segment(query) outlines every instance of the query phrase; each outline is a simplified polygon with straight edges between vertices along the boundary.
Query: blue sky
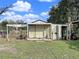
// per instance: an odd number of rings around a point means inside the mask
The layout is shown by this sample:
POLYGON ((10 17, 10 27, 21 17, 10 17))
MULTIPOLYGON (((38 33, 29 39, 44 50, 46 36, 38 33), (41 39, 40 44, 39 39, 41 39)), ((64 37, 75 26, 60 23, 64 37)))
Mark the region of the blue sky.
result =
POLYGON ((48 13, 51 7, 57 5, 60 0, 0 0, 0 7, 3 7, 8 6, 12 4, 13 6, 13 7, 8 9, 11 11, 8 11, 2 14, 4 16, 1 21, 6 19, 10 20, 14 20, 14 21, 22 19, 20 20, 22 20, 26 22, 31 22, 39 19, 42 20, 46 21, 48 17, 48 13))

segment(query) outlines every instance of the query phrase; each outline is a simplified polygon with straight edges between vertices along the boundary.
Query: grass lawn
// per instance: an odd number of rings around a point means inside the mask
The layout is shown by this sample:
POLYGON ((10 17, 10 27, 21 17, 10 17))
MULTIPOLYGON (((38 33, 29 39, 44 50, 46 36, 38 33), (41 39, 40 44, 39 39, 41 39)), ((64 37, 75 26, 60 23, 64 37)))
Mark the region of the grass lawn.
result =
POLYGON ((4 41, 0 40, 0 59, 79 59, 79 41, 47 41, 43 42, 42 40, 42 42, 32 41, 21 40, 13 41, 8 42, 3 40, 4 41))

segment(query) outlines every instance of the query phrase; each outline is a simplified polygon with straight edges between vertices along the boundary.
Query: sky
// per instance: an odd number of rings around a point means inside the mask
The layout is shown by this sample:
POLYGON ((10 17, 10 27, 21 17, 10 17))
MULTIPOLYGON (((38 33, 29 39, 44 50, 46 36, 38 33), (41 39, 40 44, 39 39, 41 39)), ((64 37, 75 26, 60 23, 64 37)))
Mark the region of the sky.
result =
POLYGON ((55 6, 59 3, 57 2, 60 2, 60 0, 0 0, 0 8, 7 7, 5 6, 13 5, 13 7, 9 8, 9 11, 7 11, 0 16, 1 20, 0 21, 2 21, 6 19, 9 20, 15 20, 13 21, 19 20, 23 20, 25 22, 29 23, 36 20, 41 20, 46 21, 49 16, 48 13, 49 12, 51 7, 54 6, 55 6))

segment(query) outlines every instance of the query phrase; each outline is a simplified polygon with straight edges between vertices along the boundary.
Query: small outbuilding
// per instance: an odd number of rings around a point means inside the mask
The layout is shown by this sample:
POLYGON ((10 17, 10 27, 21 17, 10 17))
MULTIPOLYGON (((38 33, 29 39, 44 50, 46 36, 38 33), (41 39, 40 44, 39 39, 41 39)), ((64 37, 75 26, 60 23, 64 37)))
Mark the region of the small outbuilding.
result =
MULTIPOLYGON (((48 23, 44 21, 40 20, 36 20, 38 21, 35 21, 31 23, 25 24, 26 25, 18 24, 19 25, 17 26, 17 24, 11 25, 13 24, 9 25, 11 24, 7 24, 7 37, 8 39, 9 37, 8 38, 9 32, 8 33, 9 29, 8 27, 16 27, 20 26, 18 27, 27 27, 26 31, 27 35, 26 38, 27 36, 27 40, 58 40, 64 38, 62 37, 66 37, 67 33, 66 29, 67 31, 67 25, 65 24, 56 24, 48 23)), ((10 35, 11 35, 11 34, 10 33, 10 35)))
POLYGON ((28 32, 28 38, 32 39, 36 39, 34 38, 39 39, 51 39, 51 29, 52 31, 51 27, 51 23, 48 23, 44 21, 38 20, 36 21, 35 21, 31 23, 28 24, 28 29, 27 27, 28 31, 27 34, 28 32))
POLYGON ((35 39, 37 40, 38 39, 45 40, 49 40, 47 39, 52 40, 63 39, 65 37, 66 39, 67 31, 67 25, 65 24, 56 24, 48 23, 44 21, 40 20, 35 21, 33 22, 28 24, 27 30, 28 32, 26 33, 28 33, 27 37, 30 39, 28 40, 35 39))

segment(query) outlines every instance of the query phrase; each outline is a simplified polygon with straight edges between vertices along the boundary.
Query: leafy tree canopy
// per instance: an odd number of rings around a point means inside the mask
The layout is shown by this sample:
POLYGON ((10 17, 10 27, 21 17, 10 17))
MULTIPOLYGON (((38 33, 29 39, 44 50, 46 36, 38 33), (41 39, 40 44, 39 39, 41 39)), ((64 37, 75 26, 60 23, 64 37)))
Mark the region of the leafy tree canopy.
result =
POLYGON ((73 0, 74 1, 70 0, 61 0, 57 6, 58 7, 52 7, 49 13, 49 17, 50 16, 47 21, 53 23, 57 24, 55 23, 59 24, 63 24, 68 22, 68 17, 72 17, 71 18, 76 20, 76 19, 78 15, 79 7, 78 9, 79 5, 78 6, 79 2, 79 1, 73 0))

